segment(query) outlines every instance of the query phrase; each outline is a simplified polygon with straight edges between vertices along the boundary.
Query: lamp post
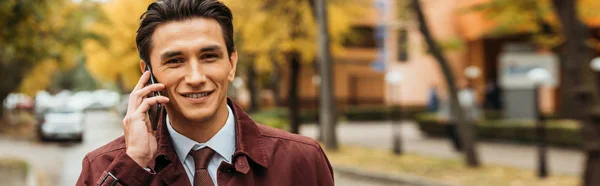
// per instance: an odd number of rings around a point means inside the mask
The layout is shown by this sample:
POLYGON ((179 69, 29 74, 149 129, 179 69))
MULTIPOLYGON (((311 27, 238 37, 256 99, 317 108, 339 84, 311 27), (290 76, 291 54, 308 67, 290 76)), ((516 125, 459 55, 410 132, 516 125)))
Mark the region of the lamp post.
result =
POLYGON ((600 72, 600 57, 597 57, 593 59, 590 64, 591 68, 596 72, 600 72))
POLYGON ((548 176, 546 138, 546 133, 545 118, 541 112, 539 104, 539 95, 541 86, 546 83, 552 78, 550 72, 543 68, 536 68, 529 71, 527 75, 529 79, 533 82, 534 86, 534 108, 536 116, 536 132, 537 140, 538 162, 538 176, 541 178, 545 178, 548 176))
MULTIPOLYGON (((320 101, 319 96, 320 91, 319 89, 321 82, 321 77, 318 75, 313 75, 312 80, 312 82, 315 87, 316 94, 315 95, 315 107, 317 111, 316 113, 315 111, 316 127, 321 127, 320 124, 319 112, 318 109, 320 108, 319 105, 320 101)), ((323 141, 322 135, 321 132, 319 132, 317 138, 318 141, 323 141)), ((320 129, 319 131, 321 131, 320 129)))
POLYGON ((591 69, 595 72, 593 77, 596 79, 597 79, 598 75, 597 73, 600 72, 600 57, 597 57, 591 60, 590 65, 591 69))
POLYGON ((235 89, 233 92, 234 92, 234 96, 237 101, 239 101, 239 89, 241 89, 244 85, 244 81, 241 77, 237 77, 233 80, 232 84, 235 89))
POLYGON ((394 100, 398 100, 395 98, 399 98, 397 91, 399 92, 399 87, 401 80, 402 82, 403 77, 401 73, 396 71, 387 72, 385 76, 385 80, 388 85, 390 85, 390 89, 392 100, 390 104, 390 108, 389 117, 392 123, 393 143, 393 152, 398 155, 402 154, 402 143, 399 122, 403 121, 402 120, 402 112, 401 107, 399 103, 393 103, 394 100))
POLYGON ((470 108, 467 108, 467 116, 468 116, 467 120, 471 123, 473 123, 475 118, 477 106, 476 101, 476 90, 474 84, 474 80, 479 77, 480 77, 481 73, 481 71, 479 67, 475 66, 469 66, 464 71, 465 75, 468 80, 468 85, 466 88, 470 89, 470 92, 472 96, 471 103, 469 103, 470 108))
POLYGON ((464 70, 465 75, 469 81, 469 84, 472 85, 473 85, 473 80, 477 78, 481 75, 481 71, 479 67, 475 66, 467 66, 469 67, 465 68, 465 72, 464 70))

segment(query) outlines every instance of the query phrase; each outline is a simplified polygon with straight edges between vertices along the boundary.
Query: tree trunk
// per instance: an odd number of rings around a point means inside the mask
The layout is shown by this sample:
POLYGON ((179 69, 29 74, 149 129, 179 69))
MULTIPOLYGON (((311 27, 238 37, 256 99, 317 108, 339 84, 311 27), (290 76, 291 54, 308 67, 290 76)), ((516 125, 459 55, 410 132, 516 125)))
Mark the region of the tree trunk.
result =
POLYGON ((575 77, 580 74, 571 74, 578 64, 561 62, 568 60, 566 55, 563 54, 564 46, 555 49, 552 51, 558 54, 559 60, 561 63, 559 64, 560 68, 559 70, 560 74, 560 80, 561 84, 558 90, 558 113, 561 118, 571 119, 575 119, 578 114, 578 108, 577 103, 571 100, 576 99, 574 90, 576 85, 568 82, 574 82, 572 81, 579 78, 575 77))
POLYGON ((248 64, 247 71, 247 82, 250 94, 250 107, 249 112, 254 112, 259 110, 260 109, 259 96, 259 91, 257 85, 257 77, 255 69, 255 62, 253 61, 248 64))
POLYGON ((459 104, 455 79, 453 72, 448 62, 443 53, 443 52, 434 40, 430 32, 419 0, 412 0, 412 5, 419 22, 419 28, 427 44, 430 51, 440 66, 443 72, 450 94, 450 98, 452 114, 457 118, 457 126, 459 130, 459 135, 465 154, 465 159, 468 166, 473 167, 478 167, 480 164, 477 153, 476 146, 472 133, 471 125, 467 122, 465 112, 459 104))
POLYGON ((332 61, 330 49, 330 41, 328 27, 327 5, 325 0, 317 0, 315 3, 318 27, 318 35, 319 53, 318 57, 319 61, 319 71, 321 79, 320 96, 321 97, 319 106, 321 134, 327 149, 334 150, 338 149, 337 137, 335 128, 337 123, 337 114, 334 94, 335 90, 333 84, 333 78, 332 61))
POLYGON ((276 107, 280 107, 281 106, 280 95, 280 76, 280 66, 278 62, 274 60, 271 60, 273 65, 273 71, 271 74, 270 87, 273 92, 273 100, 276 107))
MULTIPOLYGON (((571 100, 575 99, 573 91, 574 89, 573 85, 565 83, 561 83, 560 87, 558 90, 558 114, 560 118, 571 119, 575 119, 575 117, 578 113, 576 112, 578 109, 576 104, 571 100)), ((571 82, 574 76, 578 74, 569 74, 568 72, 573 70, 568 70, 568 64, 561 63, 559 71, 560 71, 560 82, 571 82)), ((567 59, 559 59, 561 62, 567 59)), ((556 52, 559 53, 561 52, 556 52)))
POLYGON ((300 56, 297 52, 293 52, 289 55, 290 59, 289 70, 290 74, 288 94, 288 114, 290 125, 290 132, 293 133, 298 134, 300 125, 299 116, 298 90, 299 84, 300 62, 300 56))
POLYGON ((4 107, 4 102, 10 93, 16 91, 22 81, 24 77, 23 76, 26 69, 30 69, 31 65, 25 64, 19 64, 19 62, 14 62, 20 60, 16 60, 3 65, 2 61, 0 61, 0 107, 2 107, 0 111, 0 120, 3 119, 4 113, 3 111, 4 107))
POLYGON ((583 145, 583 149, 587 155, 585 171, 583 175, 583 186, 600 186, 600 155, 600 126, 597 124, 600 119, 600 99, 595 81, 596 81, 594 73, 589 66, 592 56, 592 48, 585 43, 589 37, 589 29, 578 19, 576 11, 576 1, 570 0, 553 0, 554 7, 562 24, 565 40, 565 44, 560 55, 562 66, 566 66, 565 73, 570 74, 575 74, 571 80, 567 82, 562 82, 562 84, 569 84, 573 86, 573 97, 569 101, 574 103, 576 112, 575 118, 580 120, 582 125, 583 145))

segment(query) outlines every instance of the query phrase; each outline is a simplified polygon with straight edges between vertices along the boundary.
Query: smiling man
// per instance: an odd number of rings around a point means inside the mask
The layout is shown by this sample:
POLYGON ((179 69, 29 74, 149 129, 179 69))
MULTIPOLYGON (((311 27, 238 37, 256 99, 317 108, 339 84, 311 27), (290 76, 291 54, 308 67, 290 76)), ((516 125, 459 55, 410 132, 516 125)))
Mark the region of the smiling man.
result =
POLYGON ((234 79, 238 58, 233 39, 232 15, 230 9, 221 2, 214 0, 163 0, 152 3, 142 16, 136 39, 137 45, 141 59, 140 68, 144 72, 130 96, 127 113, 123 120, 124 136, 117 139, 87 154, 83 160, 83 169, 76 185, 174 185, 178 186, 255 185, 265 186, 272 185, 333 185, 333 176, 332 169, 322 149, 315 140, 258 124, 252 121, 247 114, 226 96, 228 84, 234 79), (166 108, 159 113, 157 123, 151 123, 147 113, 149 109, 161 103, 166 108), (152 75, 157 83, 145 86, 152 75), (146 97, 154 92, 160 92, 162 96, 146 97), (156 132, 152 129, 154 124, 158 125, 156 132))

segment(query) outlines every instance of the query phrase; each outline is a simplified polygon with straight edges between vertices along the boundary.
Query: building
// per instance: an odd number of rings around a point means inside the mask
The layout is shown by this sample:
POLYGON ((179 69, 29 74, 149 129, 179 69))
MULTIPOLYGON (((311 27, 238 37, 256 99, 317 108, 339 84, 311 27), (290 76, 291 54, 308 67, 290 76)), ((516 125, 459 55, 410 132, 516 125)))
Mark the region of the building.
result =
MULTIPOLYGON (((399 1, 383 0, 372 0, 374 6, 363 19, 357 20, 353 29, 360 34, 359 42, 348 42, 343 51, 334 56, 334 80, 336 101, 340 107, 353 106, 394 104, 400 104, 404 106, 423 106, 427 104, 430 90, 435 87, 439 89, 441 97, 446 97, 445 87, 446 83, 438 64, 432 56, 428 54, 427 47, 418 29, 418 25, 413 21, 401 21, 397 18, 404 12, 397 10, 399 1), (375 37, 379 25, 383 21, 387 30, 385 37, 385 64, 387 71, 396 71, 402 74, 403 80, 399 86, 388 85, 384 80, 385 72, 377 71, 373 68, 373 62, 379 59, 380 53, 375 37), (377 3, 385 3, 385 12, 377 8, 377 3)), ((445 50, 460 88, 470 83, 476 90, 479 103, 484 103, 484 93, 488 83, 498 84, 498 58, 506 44, 527 42, 527 38, 522 35, 515 35, 500 37, 490 37, 485 34, 494 24, 485 19, 481 14, 460 12, 467 7, 490 0, 446 0, 433 3, 422 3, 430 29, 438 42, 456 46, 445 50), (475 66, 480 68, 482 72, 480 77, 470 80, 465 77, 464 69, 469 66, 475 66)), ((302 107, 313 107, 317 104, 318 88, 314 82, 315 70, 314 66, 303 66, 300 75, 300 101, 302 107)), ((542 109, 547 112, 553 112, 556 107, 556 88, 548 88, 542 91, 542 109)), ((600 21, 586 20, 587 25, 593 27, 592 32, 596 38, 600 38, 600 21)), ((282 81, 281 90, 287 90, 287 81, 282 81)), ((286 92, 282 91, 280 100, 286 100, 286 92)))

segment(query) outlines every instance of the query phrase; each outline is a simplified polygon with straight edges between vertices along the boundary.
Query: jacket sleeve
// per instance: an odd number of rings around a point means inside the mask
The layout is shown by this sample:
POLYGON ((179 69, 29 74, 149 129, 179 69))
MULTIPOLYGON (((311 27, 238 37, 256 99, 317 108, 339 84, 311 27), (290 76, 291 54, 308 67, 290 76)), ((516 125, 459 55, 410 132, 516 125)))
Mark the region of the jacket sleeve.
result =
POLYGON ((334 176, 333 169, 329 161, 322 148, 319 145, 318 152, 316 155, 317 157, 315 158, 316 162, 316 171, 317 181, 319 186, 334 186, 334 176))
POLYGON ((104 160, 100 157, 90 160, 88 155, 83 160, 81 173, 76 185, 79 186, 128 186, 147 185, 156 174, 152 171, 148 171, 140 166, 123 151, 121 151, 112 161, 108 160, 104 160))

